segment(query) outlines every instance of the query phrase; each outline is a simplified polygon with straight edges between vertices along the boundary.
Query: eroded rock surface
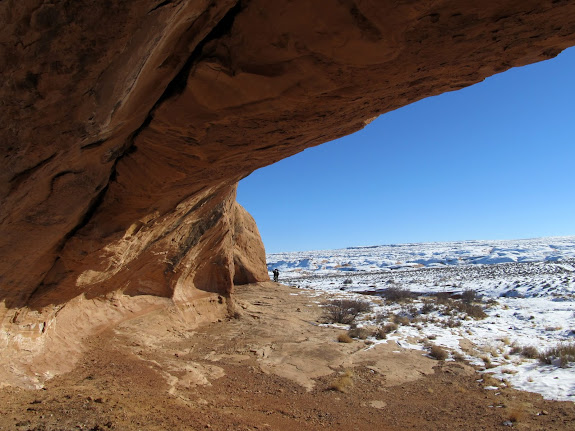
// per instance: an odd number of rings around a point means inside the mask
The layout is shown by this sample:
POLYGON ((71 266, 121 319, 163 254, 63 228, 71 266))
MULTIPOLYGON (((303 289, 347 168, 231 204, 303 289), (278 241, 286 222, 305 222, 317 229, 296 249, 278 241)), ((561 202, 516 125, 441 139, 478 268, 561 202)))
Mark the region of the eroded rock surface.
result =
MULTIPOLYGON (((19 373, 8 353, 27 348, 37 358, 63 341, 58 316, 85 320, 77 336, 150 309, 141 302, 174 303, 194 322, 200 318, 192 304, 213 300, 213 312, 204 313, 201 319, 216 319, 222 309, 233 307, 229 297, 234 284, 267 280, 264 249, 253 221, 235 202, 235 184, 255 169, 362 128, 376 116, 422 98, 465 87, 508 68, 551 58, 575 42, 575 3, 565 0, 490 0, 382 1, 326 0, 320 2, 277 0, 192 0, 76 1, 8 0, 0 3, 0 126, 3 168, 0 172, 0 285, 3 361, 19 373), (111 309, 114 299, 121 305, 95 318, 95 309, 111 309)), ((38 366, 39 381, 53 371, 38 366)), ((67 332, 66 344, 75 336, 67 332)))

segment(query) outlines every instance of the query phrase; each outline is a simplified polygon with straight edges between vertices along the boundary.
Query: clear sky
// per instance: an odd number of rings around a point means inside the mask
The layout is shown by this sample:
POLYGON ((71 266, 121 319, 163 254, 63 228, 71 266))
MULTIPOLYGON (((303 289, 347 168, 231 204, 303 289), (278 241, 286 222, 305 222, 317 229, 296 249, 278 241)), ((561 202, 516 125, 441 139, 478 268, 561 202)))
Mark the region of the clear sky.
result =
POLYGON ((310 149, 255 172, 240 182, 237 200, 255 217, 267 252, 321 250, 353 246, 474 239, 512 239, 554 236, 575 235, 575 48, 570 48, 554 59, 507 71, 468 88, 425 99, 381 116, 358 133, 310 149))

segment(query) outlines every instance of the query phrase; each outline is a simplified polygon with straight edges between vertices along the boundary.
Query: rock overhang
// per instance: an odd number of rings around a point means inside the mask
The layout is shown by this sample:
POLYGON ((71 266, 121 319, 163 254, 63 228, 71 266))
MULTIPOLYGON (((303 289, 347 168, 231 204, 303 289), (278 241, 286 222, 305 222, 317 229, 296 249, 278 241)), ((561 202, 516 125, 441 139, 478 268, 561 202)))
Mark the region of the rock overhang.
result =
MULTIPOLYGON (((235 184, 250 172, 296 153, 361 129, 374 117, 422 98, 465 87, 506 69, 550 58, 575 43, 575 5, 567 1, 374 1, 326 0, 321 2, 245 0, 99 2, 84 0, 63 6, 30 0, 0 5, 0 64, 3 70, 1 124, 4 168, 0 175, 2 206, 0 211, 1 237, 0 285, 5 347, 18 348, 14 334, 59 340, 52 330, 58 314, 85 306, 79 299, 105 301, 114 296, 170 298, 182 306, 212 295, 228 297, 235 283, 266 281, 265 252, 253 220, 235 202, 235 184)), ((108 312, 95 326, 111 323, 120 317, 108 312)))

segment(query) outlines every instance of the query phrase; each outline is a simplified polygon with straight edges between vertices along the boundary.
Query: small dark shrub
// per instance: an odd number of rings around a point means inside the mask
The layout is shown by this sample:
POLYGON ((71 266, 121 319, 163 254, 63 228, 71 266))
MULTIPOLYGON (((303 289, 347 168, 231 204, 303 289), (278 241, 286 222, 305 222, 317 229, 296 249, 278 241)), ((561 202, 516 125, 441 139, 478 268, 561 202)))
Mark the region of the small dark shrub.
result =
POLYGON ((457 310, 466 314, 476 319, 483 319, 487 317, 487 315, 481 306, 466 303, 457 301, 453 304, 457 310))
POLYGON ((500 304, 499 303, 495 298, 490 298, 484 303, 486 304, 488 308, 494 307, 500 304))
POLYGON ((329 303, 325 304, 324 313, 324 317, 328 322, 333 323, 349 324, 353 322, 357 316, 357 313, 350 309, 346 307, 339 301, 332 301, 329 303))
POLYGON ((369 301, 359 300, 349 300, 351 305, 358 313, 367 312, 371 311, 372 307, 370 302, 369 301))
POLYGON ((324 316, 326 320, 332 323, 336 323, 349 324, 353 322, 359 313, 371 310, 371 306, 369 302, 360 300, 348 299, 338 299, 336 300, 332 300, 324 304, 324 316))
POLYGON ((369 329, 356 327, 349 330, 347 334, 351 337, 354 338, 358 338, 363 340, 367 338, 372 333, 368 330, 369 329))
POLYGON ((398 325, 409 325, 411 322, 410 318, 407 316, 400 314, 394 314, 392 317, 392 322, 398 325))
POLYGON ((441 347, 436 345, 432 345, 430 349, 430 356, 438 360, 445 360, 448 356, 448 354, 446 350, 441 347))
POLYGON ((445 305, 450 304, 451 301, 450 294, 445 292, 440 292, 435 295, 436 303, 440 305, 445 305))
POLYGON ((373 334, 374 337, 379 340, 382 340, 387 338, 387 333, 384 329, 380 327, 375 330, 373 334))
POLYGON ((466 304, 471 304, 475 302, 479 302, 481 298, 479 294, 475 291, 471 289, 467 288, 462 292, 461 296, 461 300, 466 304))
POLYGON ((445 322, 445 326, 451 328, 460 327, 462 324, 461 320, 457 319, 455 319, 452 317, 451 317, 445 322))
POLYGON ((376 329, 374 333, 374 337, 378 339, 385 339, 389 333, 390 333, 398 329, 398 325, 394 323, 388 323, 383 326, 376 329))
POLYGON ((352 284, 352 279, 349 278, 343 281, 344 286, 345 285, 349 285, 352 284))
POLYGON ((375 317, 375 321, 378 323, 382 323, 388 320, 389 318, 389 313, 385 312, 379 312, 375 317))
POLYGON ((436 308, 434 304, 430 302, 425 302, 420 310, 421 314, 428 314, 436 310, 436 308))
POLYGON ((394 285, 387 288, 383 293, 384 298, 392 302, 404 302, 411 301, 415 296, 415 294, 409 290, 403 287, 394 285))

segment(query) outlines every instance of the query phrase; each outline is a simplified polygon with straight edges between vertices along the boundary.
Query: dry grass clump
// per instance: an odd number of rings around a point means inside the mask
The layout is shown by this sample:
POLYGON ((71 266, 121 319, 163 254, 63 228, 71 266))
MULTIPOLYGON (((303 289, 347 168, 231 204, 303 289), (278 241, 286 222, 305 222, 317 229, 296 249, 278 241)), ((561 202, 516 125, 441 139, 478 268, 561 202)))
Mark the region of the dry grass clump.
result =
POLYGON ((343 343, 351 343, 353 342, 353 338, 352 338, 346 333, 342 333, 338 335, 337 340, 338 342, 343 343))
POLYGON ((408 289, 401 286, 395 286, 388 287, 383 293, 384 298, 391 302, 401 303, 402 302, 408 302, 414 299, 416 295, 408 289))
POLYGON ((397 330, 398 329, 398 325, 394 323, 388 323, 383 326, 376 329, 374 333, 375 338, 380 339, 385 339, 389 333, 390 333, 397 330))
POLYGON ((402 325, 406 326, 410 324, 411 322, 410 318, 408 316, 400 314, 394 314, 392 317, 392 322, 398 325, 402 325))
POLYGON ((328 322, 332 323, 351 324, 361 312, 366 312, 371 310, 371 304, 367 301, 352 299, 335 299, 327 302, 323 304, 324 308, 324 317, 328 322))
POLYGON ((489 298, 485 303, 488 308, 492 308, 499 305, 499 302, 494 298, 489 298))
POLYGON ((563 368, 568 367, 570 363, 575 363, 575 341, 570 343, 561 343, 554 347, 545 350, 539 354, 539 360, 544 364, 552 365, 555 360, 559 360, 559 366, 563 368))
POLYGON ((493 377, 493 374, 489 373, 484 373, 482 377, 483 377, 483 383, 487 386, 493 386, 497 387, 500 385, 501 381, 493 377))
POLYGON ((467 359, 465 357, 462 353, 455 351, 457 352, 453 352, 452 355, 453 359, 458 362, 463 362, 467 359))
POLYGON ((491 360, 491 357, 487 355, 484 355, 480 356, 480 358, 483 362, 485 366, 485 368, 493 368, 491 360))
POLYGON ((332 390, 344 393, 347 393, 353 385, 353 370, 347 369, 330 383, 327 390, 332 390))
POLYGON ((438 360, 445 360, 448 356, 448 352, 443 348, 437 345, 432 345, 430 349, 430 356, 438 360))
POLYGON ((533 346, 523 346, 513 345, 510 352, 512 354, 518 354, 526 358, 532 359, 536 359, 539 358, 540 354, 537 348, 533 346))
POLYGON ((444 324, 445 327, 453 328, 462 326, 462 323, 460 319, 456 319, 452 317, 451 317, 445 321, 444 324))
POLYGON ((370 336, 372 332, 366 328, 361 327, 356 327, 350 329, 347 334, 351 337, 354 338, 358 338, 363 340, 370 336))
POLYGON ((487 315, 481 306, 468 303, 457 301, 453 303, 457 310, 466 314, 473 318, 478 319, 483 319, 487 317, 487 315))
POLYGON ((526 415, 526 413, 524 409, 516 406, 517 407, 510 407, 508 413, 508 420, 514 423, 519 422, 525 419, 526 415))

